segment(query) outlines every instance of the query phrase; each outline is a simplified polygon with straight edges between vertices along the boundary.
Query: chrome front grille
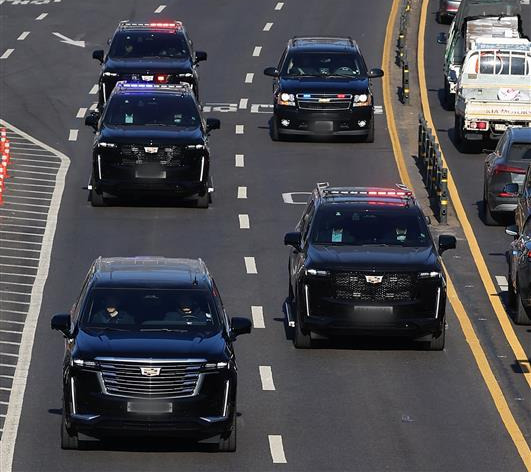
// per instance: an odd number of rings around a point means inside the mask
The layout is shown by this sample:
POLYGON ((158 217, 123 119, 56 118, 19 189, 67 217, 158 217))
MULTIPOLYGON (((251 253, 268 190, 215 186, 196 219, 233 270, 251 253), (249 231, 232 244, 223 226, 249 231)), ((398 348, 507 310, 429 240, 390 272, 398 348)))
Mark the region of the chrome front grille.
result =
POLYGON ((346 110, 350 109, 352 100, 352 94, 308 94, 300 93, 296 95, 298 106, 301 109, 308 110, 329 111, 346 110))
POLYGON ((333 289, 335 293, 335 298, 342 299, 375 302, 406 301, 411 301, 415 299, 417 277, 417 273, 377 273, 351 272, 339 272, 333 274, 332 279, 333 289), (382 278, 380 282, 373 278, 374 276, 382 278), (374 283, 369 282, 367 277, 370 277, 374 283))
POLYGON ((180 166, 184 165, 183 159, 184 157, 184 150, 182 146, 170 145, 159 146, 157 145, 148 145, 124 144, 120 146, 121 159, 123 163, 134 163, 157 162, 164 165, 175 166, 180 166))
POLYGON ((205 360, 200 359, 194 360, 174 360, 162 361, 154 360, 97 358, 106 392, 110 394, 134 398, 153 399, 183 397, 195 395, 200 377, 200 369, 205 360))

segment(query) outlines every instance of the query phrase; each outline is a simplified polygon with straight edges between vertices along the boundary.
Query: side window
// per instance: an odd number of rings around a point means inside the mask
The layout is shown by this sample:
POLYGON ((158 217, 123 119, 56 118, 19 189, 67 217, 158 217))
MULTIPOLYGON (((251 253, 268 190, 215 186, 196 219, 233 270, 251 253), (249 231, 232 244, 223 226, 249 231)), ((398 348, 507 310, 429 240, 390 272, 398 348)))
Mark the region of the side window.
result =
POLYGON ((302 241, 305 241, 308 235, 309 230, 311 226, 311 222, 312 222, 315 211, 315 207, 312 201, 310 208, 309 206, 307 213, 305 215, 302 228, 301 231, 301 237, 302 241))
POLYGON ((212 280, 213 290, 213 294, 216 305, 217 308, 222 318, 222 322, 225 324, 227 332, 229 331, 230 327, 230 322, 224 308, 220 295, 219 291, 213 279, 212 280))
POLYGON ((78 298, 72 308, 71 313, 71 321, 73 327, 78 321, 79 317, 82 306, 82 301, 85 299, 93 272, 93 268, 91 267, 84 280, 80 294, 78 298))
POLYGON ((282 66, 286 57, 287 49, 285 49, 279 61, 277 68, 280 72, 282 70, 282 66))

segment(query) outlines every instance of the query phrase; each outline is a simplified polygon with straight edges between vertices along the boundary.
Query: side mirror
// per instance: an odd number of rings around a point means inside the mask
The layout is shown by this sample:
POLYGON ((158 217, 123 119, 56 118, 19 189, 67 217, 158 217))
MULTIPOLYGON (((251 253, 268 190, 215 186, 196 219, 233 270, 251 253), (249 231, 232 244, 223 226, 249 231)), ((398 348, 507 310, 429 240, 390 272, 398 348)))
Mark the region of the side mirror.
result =
POLYGON ((197 63, 208 60, 207 59, 207 53, 204 51, 196 51, 195 56, 195 63, 197 63))
POLYGON ((518 230, 516 225, 511 225, 505 228, 505 233, 510 236, 513 236, 514 238, 518 238, 519 235, 518 230))
POLYGON ((51 329, 59 331, 63 333, 65 337, 69 337, 71 333, 70 332, 71 319, 69 314, 57 314, 52 317, 51 322, 51 329))
POLYGON ((247 334, 251 332, 252 327, 252 323, 250 319, 243 317, 233 317, 230 322, 231 334, 231 338, 234 339, 239 335, 243 334, 247 334))
POLYGON ((301 249, 301 233, 299 232, 291 232, 286 234, 285 235, 284 240, 284 244, 287 245, 292 246, 295 250, 300 251, 301 249))
POLYGON ((206 123, 206 129, 207 133, 213 130, 220 129, 221 124, 219 119, 213 118, 207 118, 206 123))
POLYGON ((430 216, 427 216, 426 214, 425 219, 427 225, 431 225, 431 220, 430 216))
POLYGON ((277 68, 275 67, 268 67, 264 69, 264 75, 273 77, 277 77, 279 76, 279 72, 277 68))
POLYGON ((437 43, 439 44, 446 45, 448 40, 448 38, 447 33, 442 32, 437 35, 437 43))
POLYGON ((451 249, 455 249, 456 247, 456 240, 455 236, 451 235, 444 235, 444 234, 439 236, 439 254, 441 254, 445 251, 451 249))
POLYGON ((512 196, 517 196, 519 193, 519 185, 515 183, 510 183, 505 185, 502 191, 503 193, 508 194, 512 196))
POLYGON ((382 69, 376 68, 374 68, 369 70, 367 75, 369 79, 370 78, 379 78, 384 76, 384 72, 382 69))
POLYGON ((85 124, 86 126, 90 126, 95 130, 97 129, 100 116, 99 113, 95 112, 91 112, 90 114, 85 117, 85 124))
POLYGON ((104 51, 102 50, 94 50, 92 54, 93 59, 95 59, 99 61, 101 63, 103 63, 104 59, 104 51))

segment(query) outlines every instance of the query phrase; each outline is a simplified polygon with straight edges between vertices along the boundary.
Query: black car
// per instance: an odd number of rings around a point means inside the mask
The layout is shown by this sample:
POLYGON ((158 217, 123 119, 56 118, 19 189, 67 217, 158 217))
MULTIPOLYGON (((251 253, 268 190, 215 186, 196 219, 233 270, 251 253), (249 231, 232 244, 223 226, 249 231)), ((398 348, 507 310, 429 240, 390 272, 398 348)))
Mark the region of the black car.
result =
POLYGON ((515 225, 506 228, 506 233, 514 237, 514 239, 507 254, 508 262, 508 303, 514 314, 513 318, 515 323, 519 325, 531 325, 531 215, 528 216, 523 225, 519 228, 515 225))
POLYGON ((318 184, 294 232, 285 234, 284 244, 292 246, 289 259, 289 296, 287 306, 288 322, 294 329, 294 343, 296 348, 309 348, 312 344, 312 333, 325 336, 366 334, 371 335, 401 335, 422 341, 428 350, 443 350, 445 342, 446 281, 439 254, 456 246, 456 238, 450 235, 439 235, 438 251, 433 241, 423 213, 410 191, 401 185, 394 189, 379 188, 331 187, 326 184, 318 184))
POLYGON ((515 128, 509 127, 499 141, 495 151, 488 155, 485 161, 484 172, 484 192, 483 196, 484 220, 487 225, 498 225, 498 217, 504 214, 512 214, 517 207, 517 192, 508 192, 506 186, 510 184, 517 184, 517 188, 523 184, 528 166, 531 161, 531 128, 515 128))
POLYGON ((189 85, 185 83, 161 85, 118 82, 102 115, 96 112, 87 116, 85 124, 93 127, 96 133, 93 145, 93 165, 90 191, 92 206, 101 206, 107 204, 104 194, 137 196, 142 192, 195 199, 197 206, 203 208, 208 207, 213 189, 209 175, 210 157, 208 138, 210 131, 220 127, 220 121, 214 118, 203 119, 201 109, 189 85))
POLYGON ((165 84, 174 84, 187 81, 192 87, 199 98, 199 76, 197 68, 198 63, 207 59, 207 54, 203 51, 195 51, 192 42, 181 21, 173 21, 142 23, 121 21, 113 36, 109 41, 110 46, 106 57, 103 50, 95 50, 92 57, 101 62, 101 70, 99 82, 99 98, 98 102, 101 109, 109 97, 115 85, 119 81, 143 82, 165 84))
POLYGON ((63 365, 63 409, 61 443, 63 449, 78 449, 78 433, 101 439, 118 436, 161 436, 196 440, 217 439, 220 451, 234 451, 236 447, 236 410, 237 372, 233 342, 239 334, 251 332, 251 321, 245 318, 228 318, 214 281, 202 260, 138 257, 134 258, 99 258, 93 263, 83 284, 80 295, 69 314, 58 314, 52 318, 51 327, 65 335, 65 353, 63 365))
POLYGON ((382 69, 372 69, 368 71, 364 59, 356 42, 347 37, 294 37, 289 41, 277 67, 269 67, 264 70, 264 75, 273 76, 274 114, 270 122, 270 132, 272 140, 278 140, 287 135, 356 136, 362 137, 368 142, 374 142, 374 105, 370 79, 383 76, 382 69))

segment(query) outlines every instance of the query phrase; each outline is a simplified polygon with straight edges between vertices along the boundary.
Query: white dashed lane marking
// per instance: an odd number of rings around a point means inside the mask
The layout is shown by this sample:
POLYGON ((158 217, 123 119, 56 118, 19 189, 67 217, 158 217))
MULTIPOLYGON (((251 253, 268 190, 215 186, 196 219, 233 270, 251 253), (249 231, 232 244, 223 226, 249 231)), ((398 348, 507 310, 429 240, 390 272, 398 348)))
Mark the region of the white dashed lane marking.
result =
POLYGON ((274 9, 277 10, 281 10, 283 8, 284 4, 283 2, 278 2, 275 7, 274 9))
POLYGON ((245 83, 252 83, 254 78, 254 73, 247 73, 245 79, 245 83))
POLYGON ((271 455, 272 457, 273 463, 287 463, 284 451, 282 437, 281 435, 268 435, 269 442, 271 455))
POLYGON ((244 125, 236 125, 235 128, 235 134, 244 134, 244 125))
POLYGON ((89 94, 93 95, 97 94, 98 90, 98 84, 97 84, 93 85, 93 86, 89 92, 89 94))
POLYGON ((157 14, 162 12, 166 7, 166 5, 161 5, 153 12, 157 14))
POLYGON ((14 49, 10 48, 11 49, 7 49, 0 57, 0 59, 7 59, 14 51, 14 49))
POLYGON ((239 102, 239 109, 247 109, 248 103, 248 98, 241 98, 239 102))
POLYGON ((246 272, 249 274, 257 274, 257 270, 255 258, 253 257, 244 257, 244 260, 246 268, 246 272))
POLYGON ((237 198, 240 199, 247 199, 247 187, 245 186, 239 186, 237 192, 237 198))
POLYGON ((265 391, 274 391, 276 390, 274 385, 272 371, 271 366, 259 366, 259 371, 262 385, 262 389, 265 391))
POLYGON ((270 31, 273 25, 273 23, 271 22, 267 22, 269 23, 266 23, 263 29, 263 31, 270 31))
POLYGON ((17 40, 21 41, 27 38, 27 36, 31 33, 28 31, 21 33, 19 37, 18 36, 17 40))
POLYGON ((248 215, 246 214, 238 214, 240 230, 241 229, 250 229, 250 220, 248 215))
POLYGON ((508 289, 508 281, 506 277, 504 276, 495 276, 495 278, 502 292, 503 291, 507 291, 508 289))
POLYGON ((78 134, 79 130, 75 129, 70 129, 69 131, 69 135, 68 140, 71 141, 77 141, 78 137, 78 134))
POLYGON ((254 328, 265 328, 265 325, 263 313, 263 307, 261 306, 251 306, 251 314, 254 328))
POLYGON ((77 118, 84 118, 87 110, 87 108, 80 107, 78 111, 76 117, 77 118))
POLYGON ((48 13, 43 13, 41 14, 34 19, 37 21, 43 20, 47 15, 48 17, 48 13))
POLYGON ((242 154, 236 154, 235 157, 235 167, 244 167, 244 155, 242 154))
POLYGON ((252 55, 253 57, 257 57, 260 56, 262 48, 262 46, 255 46, 252 55))

